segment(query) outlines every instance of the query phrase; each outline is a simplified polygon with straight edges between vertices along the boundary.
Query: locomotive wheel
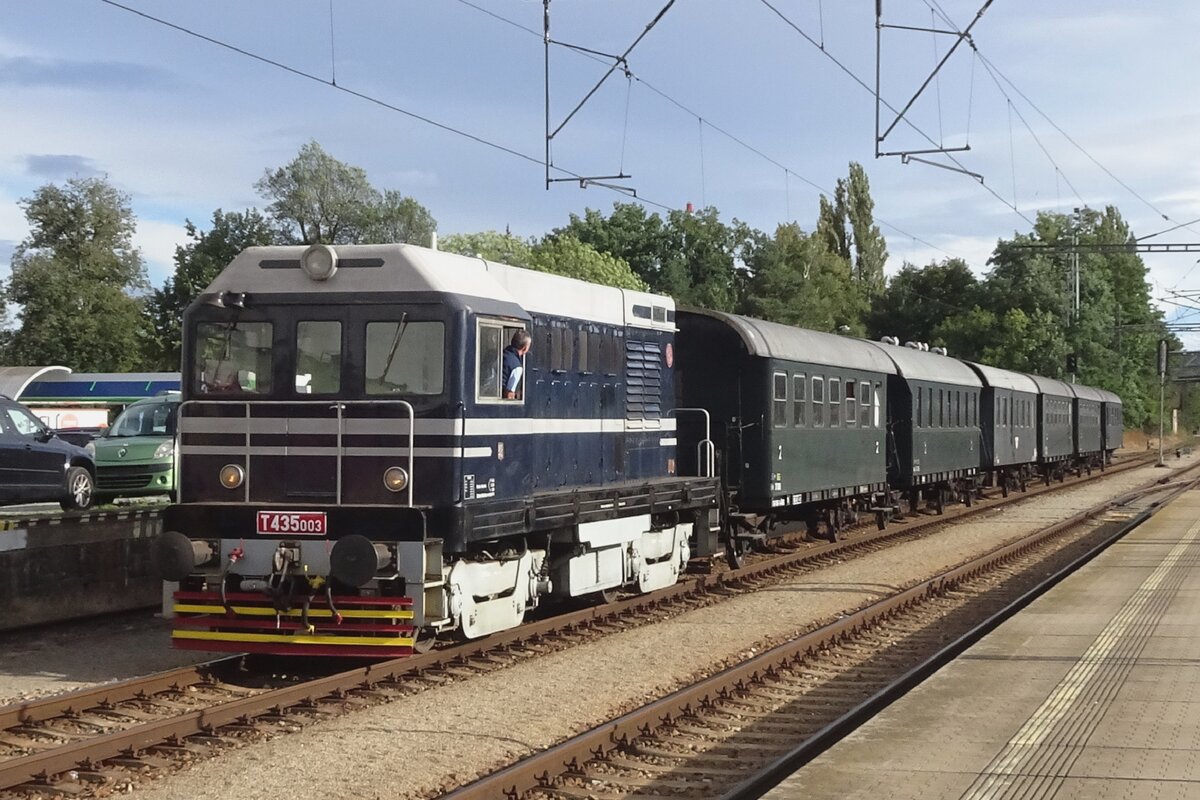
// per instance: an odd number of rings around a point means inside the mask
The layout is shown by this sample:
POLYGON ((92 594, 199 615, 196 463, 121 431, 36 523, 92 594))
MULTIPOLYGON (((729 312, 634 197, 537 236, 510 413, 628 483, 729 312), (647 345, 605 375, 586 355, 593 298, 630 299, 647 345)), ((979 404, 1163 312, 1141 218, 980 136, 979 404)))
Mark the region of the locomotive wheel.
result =
POLYGON ((610 604, 616 602, 620 597, 620 590, 617 586, 612 588, 601 590, 596 592, 596 596, 600 603, 605 604, 610 604))
POLYGON ((726 547, 726 555, 729 566, 733 569, 741 569, 745 564, 746 556, 749 549, 745 542, 736 538, 731 538, 726 547))
POLYGON ((437 636, 437 632, 434 628, 428 627, 423 627, 414 632, 413 652, 419 654, 423 654, 432 650, 436 642, 437 636))

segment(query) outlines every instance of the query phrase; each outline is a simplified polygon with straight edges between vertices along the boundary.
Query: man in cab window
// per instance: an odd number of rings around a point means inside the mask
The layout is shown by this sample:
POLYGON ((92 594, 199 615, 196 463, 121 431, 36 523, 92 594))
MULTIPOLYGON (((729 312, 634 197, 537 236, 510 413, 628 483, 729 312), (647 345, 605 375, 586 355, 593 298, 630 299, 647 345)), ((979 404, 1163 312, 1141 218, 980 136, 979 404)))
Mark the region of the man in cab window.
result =
POLYGON ((519 330, 514 333, 510 344, 503 352, 502 393, 503 399, 522 399, 523 359, 530 349, 531 341, 531 335, 525 330, 519 330))

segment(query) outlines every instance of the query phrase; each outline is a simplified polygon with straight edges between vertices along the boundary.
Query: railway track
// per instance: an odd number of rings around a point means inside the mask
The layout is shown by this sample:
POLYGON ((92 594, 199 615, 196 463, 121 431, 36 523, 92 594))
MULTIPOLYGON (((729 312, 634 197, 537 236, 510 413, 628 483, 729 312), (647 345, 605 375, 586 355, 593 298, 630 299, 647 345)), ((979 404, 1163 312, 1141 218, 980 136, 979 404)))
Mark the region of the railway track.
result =
POLYGON ((885 599, 839 621, 806 634, 444 796, 443 800, 562 798, 612 800, 620 798, 695 797, 747 800, 757 797, 961 652, 1004 620, 1182 492, 1200 487, 1197 464, 1187 479, 1146 487, 1096 506, 885 599), (1119 503, 1129 510, 1095 527, 1086 525, 1119 503))
MULTIPOLYGON (((265 685, 260 674, 241 670, 242 662, 235 658, 0 709, 0 794, 80 793, 96 787, 118 785, 135 772, 165 767, 177 760, 202 757, 250 737, 266 736, 363 705, 385 702, 434 686, 508 666, 513 663, 697 607, 711 605, 732 594, 747 592, 820 568, 823 564, 873 551, 1000 506, 1080 484, 1086 477, 1003 499, 986 500, 968 508, 948 509, 944 516, 923 516, 837 543, 801 545, 782 553, 763 554, 745 568, 696 577, 660 592, 554 616, 481 641, 451 646, 423 655, 383 662, 302 681, 275 681, 286 685, 265 685)), ((1107 474, 1143 465, 1141 461, 1131 461, 1107 474)))

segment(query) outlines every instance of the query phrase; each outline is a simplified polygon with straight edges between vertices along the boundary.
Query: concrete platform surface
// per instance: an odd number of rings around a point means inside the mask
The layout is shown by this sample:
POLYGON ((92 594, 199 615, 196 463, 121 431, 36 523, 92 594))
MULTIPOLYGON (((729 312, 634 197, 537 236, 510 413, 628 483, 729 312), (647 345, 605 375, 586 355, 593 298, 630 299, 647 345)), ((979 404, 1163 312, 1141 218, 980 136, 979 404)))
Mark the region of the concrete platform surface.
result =
POLYGON ((1200 492, 1189 491, 868 723, 765 795, 770 800, 915 800, 1005 798, 1072 800, 1200 799, 1200 492))

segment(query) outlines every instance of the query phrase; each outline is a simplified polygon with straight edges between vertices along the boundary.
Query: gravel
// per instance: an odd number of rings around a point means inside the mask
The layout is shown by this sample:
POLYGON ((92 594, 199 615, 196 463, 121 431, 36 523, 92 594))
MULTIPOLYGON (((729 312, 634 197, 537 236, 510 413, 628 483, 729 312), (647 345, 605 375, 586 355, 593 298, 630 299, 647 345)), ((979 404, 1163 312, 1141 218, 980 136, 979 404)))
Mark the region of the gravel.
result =
MULTIPOLYGON (((914 540, 706 608, 517 664, 513 667, 435 688, 406 699, 313 724, 301 732, 236 749, 182 771, 137 785, 131 795, 140 798, 225 798, 236 794, 240 799, 425 798, 579 732, 823 622, 873 602, 891 592, 1165 474, 1164 470, 1146 467, 978 517, 914 540)), ((123 619, 57 628, 42 636, 11 634, 0 638, 0 703, 117 680, 202 660, 204 655, 167 649, 167 625, 162 619, 123 619)), ((1190 466, 1191 457, 1172 465, 1190 466)))

